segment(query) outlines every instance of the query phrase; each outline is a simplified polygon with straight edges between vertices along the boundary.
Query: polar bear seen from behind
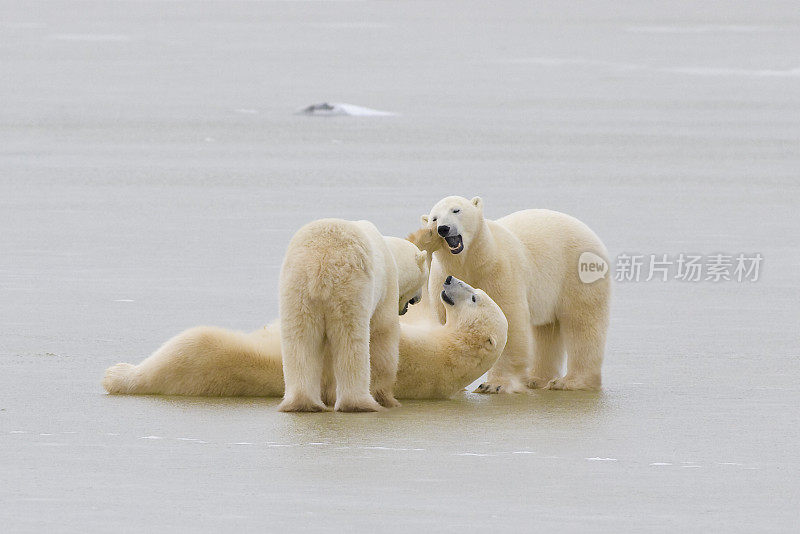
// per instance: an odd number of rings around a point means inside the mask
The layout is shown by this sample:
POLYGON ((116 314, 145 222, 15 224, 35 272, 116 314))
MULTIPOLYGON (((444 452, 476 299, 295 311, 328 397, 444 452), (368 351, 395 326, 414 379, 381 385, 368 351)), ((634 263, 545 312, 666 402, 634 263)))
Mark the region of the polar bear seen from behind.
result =
MULTIPOLYGON (((141 395, 154 394, 200 396, 252 396, 277 397, 285 394, 281 357, 280 326, 277 322, 248 334, 215 327, 195 327, 181 333, 169 340, 140 364, 119 363, 107 369, 102 384, 108 393, 118 395, 141 395)), ((400 322, 400 357, 394 392, 397 397, 408 399, 435 399, 451 397, 486 372, 502 353, 507 338, 507 322, 500 308, 485 293, 454 278, 446 280, 438 297, 445 303, 446 321, 444 325, 432 321, 410 324, 403 318, 400 322)), ((335 402, 335 395, 328 400, 335 402)))
POLYGON ((365 221, 354 222, 337 219, 322 219, 308 224, 301 228, 290 241, 281 270, 279 282, 279 307, 285 390, 284 399, 278 409, 282 411, 320 411, 325 409, 322 397, 323 377, 326 383, 335 383, 335 410, 355 412, 398 406, 393 394, 399 351, 399 315, 420 290, 426 279, 425 254, 408 241, 397 238, 384 238, 372 223, 365 221), (329 368, 332 377, 324 376, 329 368))

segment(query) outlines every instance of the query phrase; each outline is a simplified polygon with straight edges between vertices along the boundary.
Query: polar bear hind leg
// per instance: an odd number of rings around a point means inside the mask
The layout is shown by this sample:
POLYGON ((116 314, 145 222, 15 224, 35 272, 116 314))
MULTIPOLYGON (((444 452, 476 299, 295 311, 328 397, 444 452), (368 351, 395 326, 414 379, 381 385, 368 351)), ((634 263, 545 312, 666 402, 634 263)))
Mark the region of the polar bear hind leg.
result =
POLYGON ((553 380, 560 377, 564 361, 564 348, 561 331, 561 326, 557 320, 552 323, 533 327, 535 344, 533 364, 530 371, 527 384, 529 388, 544 388, 553 380))
POLYGON ((327 409, 321 398, 321 388, 323 372, 323 353, 324 327, 321 315, 314 317, 284 317, 281 323, 281 348, 286 389, 283 400, 278 407, 278 411, 291 412, 311 412, 326 411, 327 409))
POLYGON ((105 390, 111 394, 128 394, 135 393, 136 386, 135 382, 136 376, 136 366, 129 363, 119 363, 106 370, 102 383, 105 390))
POLYGON ((557 390, 596 390, 601 388, 601 372, 608 321, 608 311, 607 304, 602 304, 591 319, 585 316, 563 321, 562 328, 568 357, 567 364, 567 372, 565 376, 550 381, 546 388, 557 390))
POLYGON ((330 348, 326 346, 323 362, 322 395, 322 399, 325 405, 331 408, 335 405, 336 397, 336 382, 334 376, 332 357, 330 353, 330 348))
POLYGON ((370 310, 365 306, 352 302, 342 302, 336 310, 326 315, 326 333, 336 386, 335 410, 343 412, 364 412, 379 411, 381 407, 369 392, 370 376, 370 310))

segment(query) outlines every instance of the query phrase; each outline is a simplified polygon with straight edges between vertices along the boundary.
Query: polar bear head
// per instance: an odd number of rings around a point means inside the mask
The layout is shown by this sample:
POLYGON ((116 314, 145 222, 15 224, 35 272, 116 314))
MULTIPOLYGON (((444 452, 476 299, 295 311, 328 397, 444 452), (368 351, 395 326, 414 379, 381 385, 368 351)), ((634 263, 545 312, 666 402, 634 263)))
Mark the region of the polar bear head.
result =
POLYGON ((408 309, 408 305, 418 303, 421 299, 422 286, 427 283, 428 275, 428 267, 426 261, 426 254, 408 240, 394 237, 385 237, 385 241, 394 257, 397 266, 399 293, 399 314, 404 315, 408 309))
POLYGON ((507 341, 508 323, 504 314, 498 305, 482 290, 473 288, 464 282, 452 276, 446 277, 440 297, 445 306, 447 326, 453 323, 459 332, 468 332, 472 339, 465 339, 477 350, 485 350, 496 358, 501 354, 507 341))
POLYGON ((429 214, 421 216, 421 222, 424 227, 432 229, 445 240, 451 253, 458 254, 466 250, 481 228, 483 223, 483 207, 481 197, 476 197, 471 200, 456 196, 450 196, 439 201, 431 210, 429 214))

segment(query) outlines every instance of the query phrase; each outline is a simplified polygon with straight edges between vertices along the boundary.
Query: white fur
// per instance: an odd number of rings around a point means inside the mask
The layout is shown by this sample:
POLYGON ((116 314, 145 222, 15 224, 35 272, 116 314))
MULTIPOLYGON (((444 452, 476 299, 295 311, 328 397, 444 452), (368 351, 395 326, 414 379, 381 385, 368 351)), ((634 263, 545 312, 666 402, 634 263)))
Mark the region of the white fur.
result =
MULTIPOLYGON (((433 318, 432 303, 438 302, 438 297, 435 293, 432 298, 429 291, 427 282, 423 287, 416 305, 410 307, 407 314, 402 317, 401 323, 408 324, 416 323, 429 324, 433 318)), ((421 250, 427 252, 426 263, 426 268, 430 271, 431 260, 433 253, 443 247, 443 241, 435 232, 428 228, 422 228, 408 236, 408 240, 415 245, 421 250)))
MULTIPOLYGON (((447 275, 452 275, 486 291, 504 311, 509 323, 508 341, 502 355, 490 371, 486 383, 479 390, 490 392, 522 392, 526 387, 560 389, 595 389, 601 386, 601 371, 609 311, 610 285, 608 277, 589 284, 581 283, 578 274, 578 259, 581 253, 590 251, 607 260, 607 251, 598 237, 584 224, 572 217, 555 211, 536 209, 517 212, 495 221, 483 218, 483 202, 477 197, 470 200, 454 196, 440 200, 422 220, 423 225, 435 232, 442 226, 448 227, 447 236, 462 235, 463 250, 455 255, 442 238, 444 246, 433 253, 429 283, 430 288, 438 287, 447 275), (568 355, 566 374, 562 376, 565 348, 568 355)), ((444 321, 444 307, 436 303, 433 314, 444 321)))
MULTIPOLYGON (((284 391, 279 324, 275 323, 249 334, 212 327, 195 327, 175 336, 139 365, 120 363, 106 370, 102 385, 110 394, 156 394, 206 396, 282 396, 284 391)), ((400 398, 446 398, 461 390, 488 370, 502 352, 506 342, 507 322, 500 308, 482 291, 470 288, 465 284, 451 292, 456 305, 446 305, 446 323, 408 324, 401 321, 399 364, 394 392, 400 398), (476 296, 476 302, 471 301, 472 294, 476 296)), ((328 403, 333 404, 336 397, 328 397, 328 403)))
POLYGON ((107 392, 114 394, 154 394, 200 396, 283 396, 284 384, 281 357, 280 328, 277 323, 251 333, 236 332, 216 327, 195 327, 182 332, 165 343, 149 357, 137 365, 119 363, 107 369, 102 383, 107 392))
POLYGON ((285 385, 284 399, 278 408, 283 411, 324 411, 323 390, 335 388, 336 411, 371 411, 399 405, 392 392, 397 370, 399 335, 398 314, 408 302, 401 299, 419 292, 426 275, 424 255, 409 242, 402 246, 397 238, 384 238, 373 224, 366 221, 353 222, 334 219, 324 219, 307 224, 296 233, 289 244, 280 274, 279 291, 281 326, 281 347, 285 385))
POLYGON ((437 296, 445 310, 445 324, 401 321, 400 358, 396 386, 399 395, 404 398, 448 398, 481 376, 497 359, 506 345, 508 323, 499 306, 483 291, 454 278, 445 288, 455 304, 450 305, 437 296))

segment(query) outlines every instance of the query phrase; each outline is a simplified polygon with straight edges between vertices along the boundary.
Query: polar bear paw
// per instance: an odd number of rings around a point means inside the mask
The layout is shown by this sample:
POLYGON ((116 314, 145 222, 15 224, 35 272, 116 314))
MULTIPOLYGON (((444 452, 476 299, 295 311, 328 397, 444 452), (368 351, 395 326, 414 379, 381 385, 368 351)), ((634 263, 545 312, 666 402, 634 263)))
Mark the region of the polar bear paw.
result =
POLYGON ((383 410, 384 408, 370 396, 368 395, 363 397, 351 398, 343 398, 337 399, 335 406, 335 411, 342 412, 351 412, 355 413, 360 412, 374 412, 383 410))
POLYGON ((548 387, 550 383, 551 383, 555 380, 551 378, 543 378, 536 376, 532 376, 528 378, 527 387, 531 389, 542 389, 548 387))
POLYGON ((493 378, 479 385, 477 389, 472 392, 477 393, 490 394, 513 393, 523 391, 524 387, 519 383, 513 380, 509 380, 500 378, 493 378))
POLYGON ((315 401, 305 396, 299 395, 293 398, 285 398, 278 407, 278 411, 285 412, 317 412, 328 411, 328 408, 320 401, 315 401))
POLYGON ((566 376, 565 377, 557 378, 552 380, 547 384, 546 389, 553 390, 597 390, 600 386, 599 380, 587 380, 566 376))
POLYGON ((375 400, 382 406, 386 408, 393 408, 401 406, 401 404, 392 394, 385 391, 377 390, 374 394, 375 400))
POLYGON ((502 392, 502 385, 496 385, 488 382, 480 384, 476 390, 474 390, 475 393, 479 393, 494 394, 502 392))
POLYGON ((119 363, 106 370, 102 383, 105 390, 110 394, 124 394, 131 393, 133 389, 135 376, 136 366, 128 363, 119 363))

